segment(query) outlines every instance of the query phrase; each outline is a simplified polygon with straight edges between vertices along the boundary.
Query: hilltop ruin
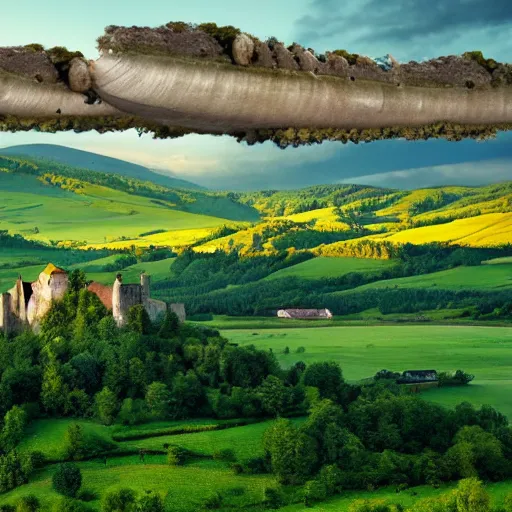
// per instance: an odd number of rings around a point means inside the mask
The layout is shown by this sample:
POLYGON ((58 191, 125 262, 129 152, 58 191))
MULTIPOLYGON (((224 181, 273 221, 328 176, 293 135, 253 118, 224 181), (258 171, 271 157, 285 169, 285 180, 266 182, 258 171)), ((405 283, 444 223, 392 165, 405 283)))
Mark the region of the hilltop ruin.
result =
MULTIPOLYGON (((49 263, 35 282, 26 282, 19 276, 13 288, 0 296, 0 329, 7 333, 19 332, 28 327, 35 332, 39 331, 41 321, 51 308, 53 302, 62 300, 69 287, 68 272, 49 263)), ((123 284, 122 275, 118 274, 113 286, 106 286, 96 282, 89 283, 87 289, 98 297, 107 309, 111 311, 118 327, 124 327, 127 323, 128 310, 133 306, 143 304, 151 320, 156 321, 169 309, 175 313, 181 322, 186 320, 185 308, 183 304, 168 304, 150 297, 150 277, 142 272, 140 284, 123 284)))

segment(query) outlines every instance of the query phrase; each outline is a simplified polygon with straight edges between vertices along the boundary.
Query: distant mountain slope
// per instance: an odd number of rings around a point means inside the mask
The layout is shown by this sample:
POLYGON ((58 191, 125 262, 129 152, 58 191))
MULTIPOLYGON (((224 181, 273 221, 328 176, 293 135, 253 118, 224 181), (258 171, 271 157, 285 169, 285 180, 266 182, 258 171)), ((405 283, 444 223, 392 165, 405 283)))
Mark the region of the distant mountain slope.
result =
POLYGON ((191 182, 152 171, 143 166, 122 160, 64 146, 49 144, 29 144, 0 148, 0 155, 29 157, 33 159, 41 159, 54 161, 62 164, 106 173, 110 173, 152 182, 165 187, 204 190, 205 188, 191 182))

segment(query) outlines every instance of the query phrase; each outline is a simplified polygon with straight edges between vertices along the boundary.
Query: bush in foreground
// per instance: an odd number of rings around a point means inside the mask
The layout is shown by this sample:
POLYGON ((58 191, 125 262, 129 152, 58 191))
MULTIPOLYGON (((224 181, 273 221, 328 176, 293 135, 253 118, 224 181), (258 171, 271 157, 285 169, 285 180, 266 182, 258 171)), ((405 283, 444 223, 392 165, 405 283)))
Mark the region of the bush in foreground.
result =
POLYGON ((53 487, 58 493, 68 497, 75 497, 80 489, 82 482, 82 477, 81 472, 78 466, 69 462, 68 464, 59 464, 52 478, 53 487))

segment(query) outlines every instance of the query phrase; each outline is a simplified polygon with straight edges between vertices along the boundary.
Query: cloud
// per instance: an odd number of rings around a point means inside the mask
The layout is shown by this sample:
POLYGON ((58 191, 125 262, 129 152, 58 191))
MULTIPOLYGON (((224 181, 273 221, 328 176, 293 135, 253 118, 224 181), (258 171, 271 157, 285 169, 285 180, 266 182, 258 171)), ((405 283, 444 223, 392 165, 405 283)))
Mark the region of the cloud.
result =
POLYGON ((506 59, 512 47, 511 39, 512 29, 512 11, 509 0, 385 0, 362 0, 346 3, 336 2, 332 0, 310 0, 309 13, 298 19, 296 25, 298 39, 311 44, 329 42, 334 43, 331 49, 342 42, 341 47, 378 54, 390 52, 396 57, 417 60, 475 49, 480 49, 496 58, 506 59))
POLYGON ((449 185, 477 186, 512 180, 512 159, 498 159, 479 162, 469 162, 450 165, 444 165, 425 167, 414 169, 395 171, 384 173, 367 175, 339 180, 338 183, 344 183, 359 184, 402 189, 410 189, 449 185))

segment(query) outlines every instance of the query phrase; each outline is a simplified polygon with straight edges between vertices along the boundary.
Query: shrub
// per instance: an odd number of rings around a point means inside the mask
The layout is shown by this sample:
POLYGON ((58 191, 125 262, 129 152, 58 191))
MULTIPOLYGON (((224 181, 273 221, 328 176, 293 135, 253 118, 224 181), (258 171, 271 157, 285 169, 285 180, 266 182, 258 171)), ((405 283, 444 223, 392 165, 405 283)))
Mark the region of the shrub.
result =
POLYGON ((327 497, 327 491, 326 487, 324 483, 318 480, 311 480, 305 483, 304 490, 304 505, 309 508, 313 503, 325 500, 327 497))
POLYGON ((213 455, 213 459, 215 460, 228 462, 232 462, 236 461, 236 457, 235 453, 232 449, 226 448, 227 449, 222 449, 214 452, 213 455))
POLYGON ((143 423, 147 420, 147 415, 148 417, 145 401, 141 399, 126 398, 123 402, 120 411, 118 415, 118 420, 124 425, 129 425, 131 426, 143 423))
POLYGON ((108 492, 104 495, 101 506, 101 512, 130 512, 133 508, 132 506, 135 502, 136 496, 134 491, 130 489, 121 489, 108 492))
POLYGON ((205 501, 204 503, 204 507, 209 510, 218 509, 221 507, 223 501, 223 497, 220 493, 216 492, 208 497, 205 501))
POLYGON ((90 502, 95 500, 99 497, 97 495, 94 491, 87 489, 81 489, 77 494, 76 499, 77 499, 84 502, 90 502))
POLYGON ((39 451, 34 451, 29 453, 29 456, 31 463, 33 469, 39 469, 43 467, 46 461, 46 459, 45 454, 39 451))
POLYGON ((83 429, 78 423, 73 423, 68 426, 65 436, 65 440, 64 440, 66 448, 67 458, 74 460, 81 460, 85 454, 84 452, 85 442, 84 436, 83 429))
POLYGON ((276 37, 272 36, 271 36, 267 38, 265 42, 270 49, 271 50, 273 50, 275 46, 275 45, 279 43, 279 41, 276 37))
POLYGON ((504 510, 507 512, 512 512, 512 493, 508 493, 505 497, 504 502, 504 510))
POLYGON ((16 512, 36 512, 40 510, 40 503, 37 497, 33 495, 29 495, 23 497, 18 500, 16 507, 16 512))
POLYGON ((235 463, 231 465, 231 469, 232 469, 235 475, 239 475, 244 473, 244 467, 242 464, 238 463, 235 463))
POLYGON ((273 509, 277 509, 284 505, 284 498, 281 489, 274 487, 267 487, 264 491, 264 503, 267 508, 273 509))
POLYGON ((168 448, 167 457, 167 463, 172 466, 175 466, 184 464, 187 455, 187 451, 179 446, 170 445, 168 448))
POLYGON ((353 65, 356 64, 357 60, 358 54, 352 54, 343 49, 339 49, 332 52, 334 54, 345 58, 349 64, 353 65))
POLYGON ((143 512, 164 512, 164 504, 162 499, 160 495, 150 492, 148 492, 140 498, 137 503, 137 510, 143 512))
POLYGON ((82 482, 82 476, 79 467, 72 463, 66 464, 59 464, 52 478, 53 488, 60 494, 70 497, 75 497, 80 489, 82 482))
POLYGON ((268 473, 269 469, 266 461, 264 457, 255 457, 248 459, 245 463, 246 472, 252 474, 261 474, 268 473))
POLYGON ((228 495, 233 496, 241 496, 245 494, 247 492, 246 491, 245 487, 237 486, 238 487, 233 487, 226 489, 225 493, 228 495))
POLYGON ((290 353, 290 349, 287 345, 283 351, 284 354, 286 355, 290 353))
POLYGON ((469 374, 461 370, 458 370, 452 374, 445 372, 440 373, 438 377, 440 386, 460 386, 469 384, 474 378, 474 375, 469 374))
POLYGON ((88 512, 91 510, 88 506, 77 500, 68 498, 63 498, 57 501, 53 505, 52 512, 88 512))
POLYGON ((297 348, 296 353, 304 353, 305 351, 305 347, 301 346, 297 348))

